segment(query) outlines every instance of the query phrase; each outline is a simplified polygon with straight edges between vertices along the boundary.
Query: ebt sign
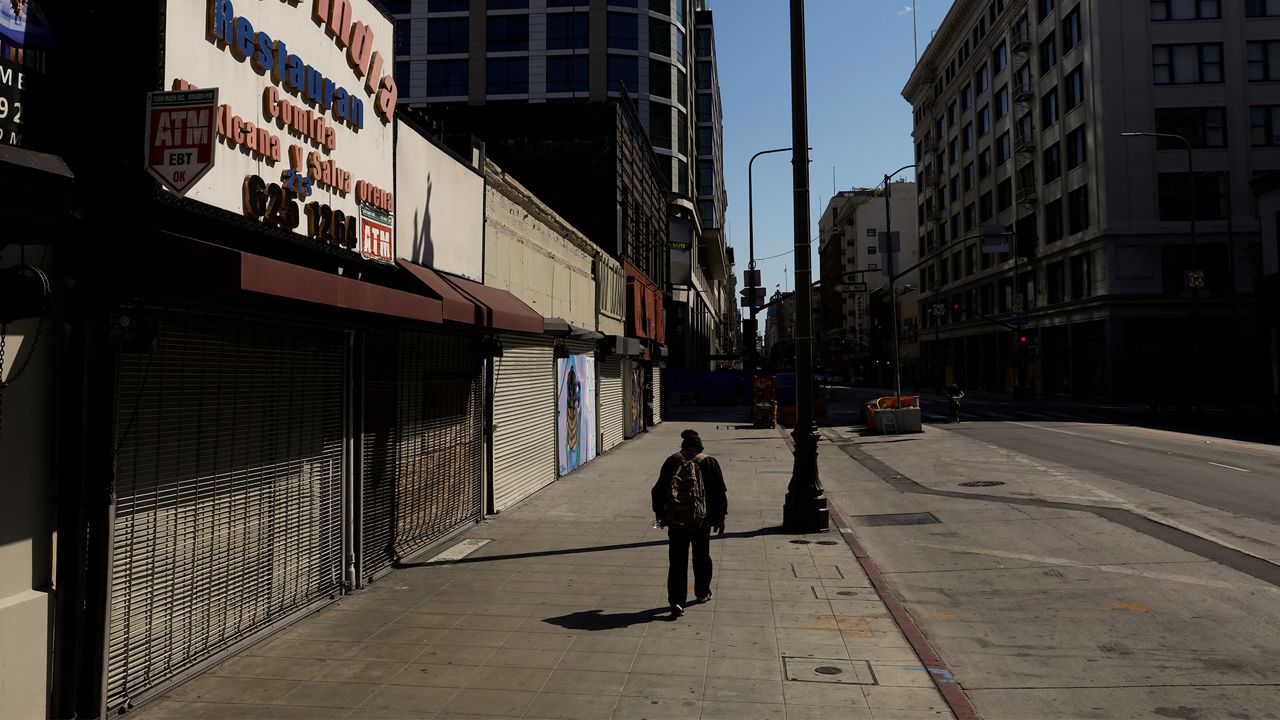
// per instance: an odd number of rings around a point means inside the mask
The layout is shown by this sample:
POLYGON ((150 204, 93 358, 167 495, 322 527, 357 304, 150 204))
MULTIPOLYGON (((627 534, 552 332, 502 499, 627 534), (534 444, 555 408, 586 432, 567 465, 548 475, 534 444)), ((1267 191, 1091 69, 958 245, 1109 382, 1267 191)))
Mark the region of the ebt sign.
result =
POLYGON ((384 262, 395 260, 378 247, 364 248, 365 222, 377 222, 379 232, 394 221, 392 122, 399 93, 391 73, 393 23, 365 0, 167 0, 164 75, 174 89, 218 88, 220 103, 216 117, 217 158, 213 169, 186 196, 384 262))

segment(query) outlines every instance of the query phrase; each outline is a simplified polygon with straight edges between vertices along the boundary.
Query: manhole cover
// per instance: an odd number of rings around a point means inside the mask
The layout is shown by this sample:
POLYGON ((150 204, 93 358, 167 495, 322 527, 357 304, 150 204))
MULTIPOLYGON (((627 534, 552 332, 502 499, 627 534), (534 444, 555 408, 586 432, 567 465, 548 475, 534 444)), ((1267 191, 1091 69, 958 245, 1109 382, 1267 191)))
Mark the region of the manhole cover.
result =
POLYGON ((990 487, 1003 485, 1006 483, 999 481, 970 481, 958 484, 963 487, 990 487))
POLYGON ((850 517, 850 521, 852 525, 864 527, 896 526, 908 525, 935 524, 940 522, 934 515, 927 513, 911 513, 868 515, 850 517))
POLYGON ((811 544, 811 541, 800 539, 790 541, 791 544, 803 545, 806 544, 811 544))
POLYGON ((837 545, 838 543, 834 541, 817 541, 816 544, 827 546, 837 545))
POLYGON ((783 656, 785 679, 789 681, 850 685, 876 685, 877 681, 868 661, 827 658, 802 658, 783 656))

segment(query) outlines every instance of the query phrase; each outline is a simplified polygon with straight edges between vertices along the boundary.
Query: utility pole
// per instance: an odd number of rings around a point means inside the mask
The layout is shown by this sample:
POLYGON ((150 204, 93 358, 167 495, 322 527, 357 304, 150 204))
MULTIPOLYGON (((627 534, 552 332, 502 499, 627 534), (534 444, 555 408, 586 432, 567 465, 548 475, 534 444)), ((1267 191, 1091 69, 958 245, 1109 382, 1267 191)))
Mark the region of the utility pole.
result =
POLYGON ((793 209, 795 228, 794 240, 796 271, 796 425, 792 435, 795 447, 793 472, 784 503, 784 530, 796 533, 812 533, 828 529, 827 503, 818 474, 817 457, 818 434, 813 418, 814 373, 809 200, 809 169, 804 7, 804 0, 791 0, 790 7, 793 157, 794 192, 793 209))

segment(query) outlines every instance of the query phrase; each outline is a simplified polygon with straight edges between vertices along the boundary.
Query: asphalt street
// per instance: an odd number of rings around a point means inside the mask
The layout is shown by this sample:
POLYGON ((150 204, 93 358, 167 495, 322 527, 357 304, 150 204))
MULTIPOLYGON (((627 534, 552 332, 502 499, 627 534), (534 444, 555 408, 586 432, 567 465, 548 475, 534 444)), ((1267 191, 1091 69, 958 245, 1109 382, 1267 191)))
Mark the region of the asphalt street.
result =
POLYGON ((827 389, 832 426, 824 431, 823 482, 833 497, 855 506, 853 524, 860 539, 984 718, 1280 718, 1280 685, 1271 660, 1280 650, 1280 447, 1149 427, 1149 408, 1046 401, 1019 403, 981 399, 965 400, 961 423, 947 423, 945 399, 924 396, 925 433, 893 437, 866 435, 858 428, 863 398, 880 396, 874 389, 827 389))

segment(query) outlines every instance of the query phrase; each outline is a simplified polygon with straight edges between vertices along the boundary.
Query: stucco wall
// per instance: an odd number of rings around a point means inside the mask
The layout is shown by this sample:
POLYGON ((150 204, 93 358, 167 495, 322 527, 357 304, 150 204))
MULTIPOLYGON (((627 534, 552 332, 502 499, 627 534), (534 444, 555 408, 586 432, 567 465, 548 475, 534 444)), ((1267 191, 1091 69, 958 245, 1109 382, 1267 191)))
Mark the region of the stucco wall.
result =
MULTIPOLYGON (((60 332, 52 318, 47 321, 36 352, 24 373, 15 379, 14 372, 25 361, 35 342, 36 320, 21 320, 8 325, 0 377, 14 382, 4 390, 3 415, 0 419, 0 476, 3 480, 4 501, 0 509, 0 692, 6 717, 46 717, 49 620, 53 597, 51 590, 53 539, 52 490, 56 484, 54 474, 56 386, 53 381, 60 332)), ((25 255, 33 265, 42 254, 40 247, 29 247, 25 255)), ((6 267, 19 257, 17 251, 6 253, 6 267)), ((52 258, 49 254, 43 268, 48 270, 52 258)))
POLYGON ((492 163, 486 163, 485 259, 484 284, 509 291, 546 317, 561 318, 579 327, 595 329, 597 320, 596 291, 590 242, 543 205, 517 182, 492 163))

